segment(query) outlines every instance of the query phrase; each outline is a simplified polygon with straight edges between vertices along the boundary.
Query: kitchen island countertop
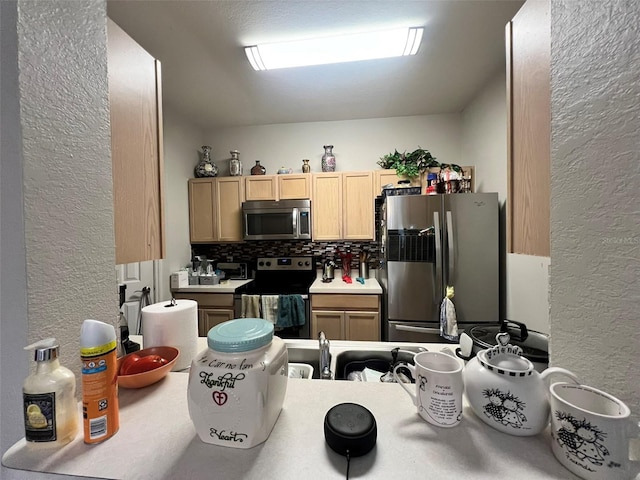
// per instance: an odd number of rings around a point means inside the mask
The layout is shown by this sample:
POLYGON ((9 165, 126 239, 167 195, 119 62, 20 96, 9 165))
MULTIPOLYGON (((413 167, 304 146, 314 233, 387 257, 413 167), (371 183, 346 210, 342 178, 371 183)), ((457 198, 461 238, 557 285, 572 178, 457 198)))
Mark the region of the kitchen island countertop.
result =
MULTIPOLYGON (((10 478, 44 478, 34 471, 98 478, 123 479, 196 479, 204 478, 253 479, 339 479, 345 477, 346 459, 327 448, 323 434, 323 422, 326 412, 334 405, 345 402, 359 403, 369 409, 377 419, 378 433, 376 447, 368 455, 351 459, 351 478, 416 478, 445 479, 470 478, 477 479, 516 478, 520 480, 571 479, 577 478, 558 463, 551 453, 549 432, 532 437, 514 437, 494 430, 475 417, 466 404, 461 425, 449 429, 432 426, 421 419, 408 396, 397 384, 295 379, 289 379, 283 410, 269 438, 265 443, 248 450, 213 446, 200 441, 189 418, 186 393, 188 378, 187 373, 173 372, 158 383, 139 390, 120 389, 120 430, 114 437, 98 445, 84 445, 81 432, 75 440, 61 449, 32 451, 23 439, 10 448, 2 459, 10 478)), ((296 341, 296 345, 312 347, 314 341, 296 341)), ((347 343, 335 341, 336 352, 347 343)), ((439 349, 440 345, 424 344, 429 349, 439 349)), ((199 346, 204 346, 204 339, 199 339, 199 346)))

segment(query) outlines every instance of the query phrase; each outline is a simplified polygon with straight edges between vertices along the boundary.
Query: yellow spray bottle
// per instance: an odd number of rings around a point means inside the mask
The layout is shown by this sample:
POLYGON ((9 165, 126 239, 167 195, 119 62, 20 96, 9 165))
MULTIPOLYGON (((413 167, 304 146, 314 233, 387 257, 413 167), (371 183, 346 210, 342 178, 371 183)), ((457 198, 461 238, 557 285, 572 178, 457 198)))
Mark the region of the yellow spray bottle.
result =
POLYGON ((117 373, 117 346, 116 333, 113 326, 96 320, 87 319, 82 324, 80 338, 80 345, 82 365, 82 407, 84 430, 84 442, 88 444, 99 443, 113 436, 119 430, 119 415, 117 373))

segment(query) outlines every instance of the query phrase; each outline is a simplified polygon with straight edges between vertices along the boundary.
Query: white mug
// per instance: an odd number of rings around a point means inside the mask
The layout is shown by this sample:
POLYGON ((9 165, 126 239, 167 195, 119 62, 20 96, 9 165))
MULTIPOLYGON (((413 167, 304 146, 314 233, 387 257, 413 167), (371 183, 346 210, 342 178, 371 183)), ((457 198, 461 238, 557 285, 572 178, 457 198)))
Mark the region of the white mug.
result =
POLYGON ((421 352, 414 356, 415 366, 401 364, 396 366, 393 371, 394 378, 411 397, 421 417, 428 422, 434 425, 444 427, 453 427, 461 422, 463 406, 462 401, 463 385, 462 372, 463 366, 461 362, 449 354, 440 352, 421 352), (397 370, 401 367, 409 368, 416 381, 415 386, 415 393, 411 391, 414 387, 409 387, 398 378, 397 370))
POLYGON ((625 480, 634 478, 640 471, 640 462, 629 460, 629 446, 631 438, 640 438, 640 422, 631 419, 630 410, 623 402, 609 394, 589 386, 560 383, 553 383, 550 388, 552 451, 559 462, 573 473, 586 480, 625 480))

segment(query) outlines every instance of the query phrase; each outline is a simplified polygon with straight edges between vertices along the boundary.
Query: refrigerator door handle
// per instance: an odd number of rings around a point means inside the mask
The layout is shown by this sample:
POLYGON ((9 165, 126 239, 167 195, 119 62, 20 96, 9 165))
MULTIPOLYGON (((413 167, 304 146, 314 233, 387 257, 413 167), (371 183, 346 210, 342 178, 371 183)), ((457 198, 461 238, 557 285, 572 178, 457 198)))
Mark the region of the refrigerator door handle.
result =
POLYGON ((395 325, 396 330, 410 332, 436 334, 440 335, 440 328, 431 328, 414 326, 406 325, 395 325))
POLYGON ((453 285, 455 278, 455 267, 454 244, 454 236, 452 215, 451 211, 446 212, 447 231, 448 253, 448 275, 447 282, 451 285, 453 285))
POLYGON ((443 284, 442 267, 441 234, 439 218, 439 213, 434 211, 433 215, 434 219, 435 241, 435 267, 434 296, 434 300, 437 305, 443 296, 443 292, 440 290, 443 284))

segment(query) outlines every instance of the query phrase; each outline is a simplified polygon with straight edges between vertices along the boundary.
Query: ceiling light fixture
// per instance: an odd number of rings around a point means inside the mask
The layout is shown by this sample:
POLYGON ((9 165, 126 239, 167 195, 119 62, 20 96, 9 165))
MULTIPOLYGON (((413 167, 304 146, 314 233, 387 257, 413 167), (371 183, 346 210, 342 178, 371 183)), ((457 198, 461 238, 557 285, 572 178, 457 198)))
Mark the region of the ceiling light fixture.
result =
POLYGON ((339 63, 413 55, 417 53, 421 42, 424 27, 413 27, 374 32, 344 35, 278 43, 269 43, 245 47, 245 52, 250 63, 254 70, 268 70, 293 67, 339 63))

